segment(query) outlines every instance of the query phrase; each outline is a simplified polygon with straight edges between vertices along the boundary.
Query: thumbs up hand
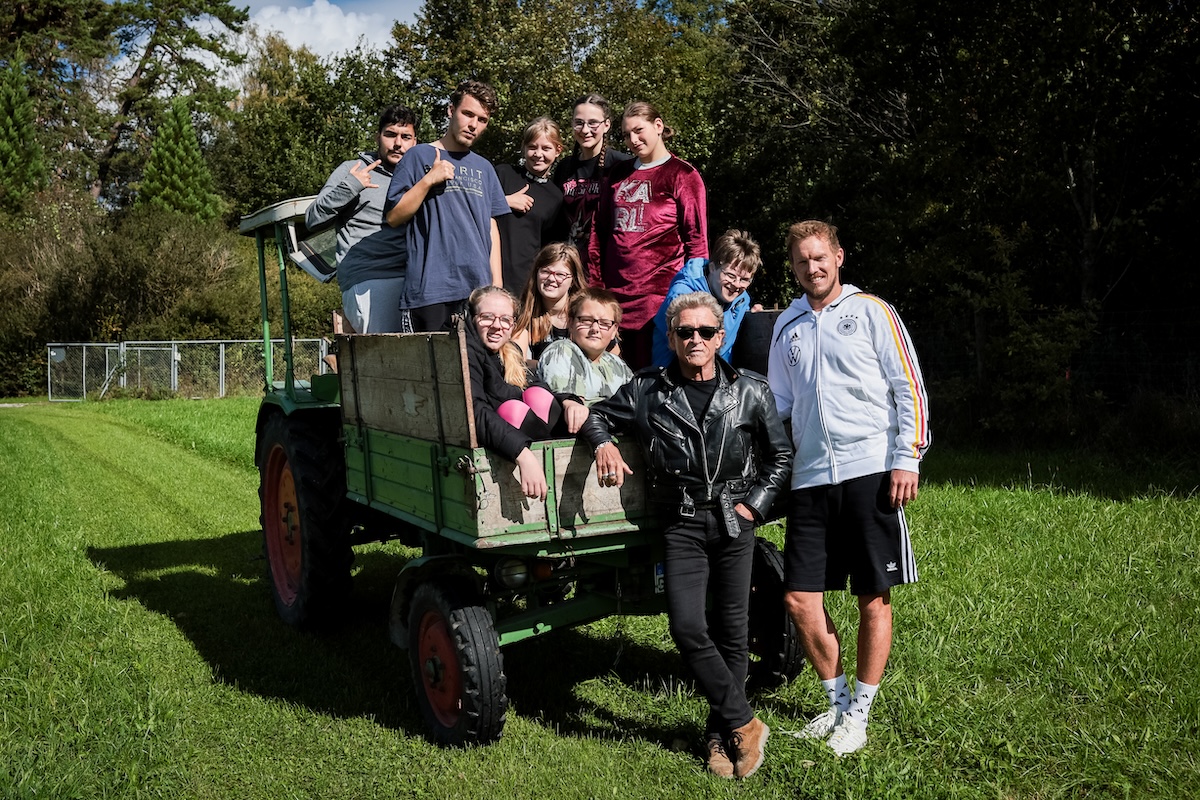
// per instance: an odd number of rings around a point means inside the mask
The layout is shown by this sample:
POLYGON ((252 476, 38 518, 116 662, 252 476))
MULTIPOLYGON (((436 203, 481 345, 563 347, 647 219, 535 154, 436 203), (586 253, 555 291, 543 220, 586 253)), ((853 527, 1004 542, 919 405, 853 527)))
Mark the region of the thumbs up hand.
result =
POLYGON ((433 163, 427 171, 425 178, 431 185, 438 185, 449 181, 453 179, 455 172, 455 168, 453 163, 447 160, 445 161, 441 159, 441 148, 435 148, 435 158, 433 163))
POLYGON ((523 188, 512 194, 506 195, 506 199, 509 206, 513 211, 524 213, 528 212, 532 207, 534 203, 534 199, 527 194, 530 185, 526 184, 523 188))

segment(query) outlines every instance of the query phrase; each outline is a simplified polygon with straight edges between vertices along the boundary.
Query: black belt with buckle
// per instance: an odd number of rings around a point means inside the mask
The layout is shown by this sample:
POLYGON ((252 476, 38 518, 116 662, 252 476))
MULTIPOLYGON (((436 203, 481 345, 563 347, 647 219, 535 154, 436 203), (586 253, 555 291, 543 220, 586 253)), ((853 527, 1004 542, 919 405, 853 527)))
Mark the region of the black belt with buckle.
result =
POLYGON ((746 495, 753 486, 753 482, 742 479, 730 481, 713 484, 711 496, 701 496, 705 487, 699 483, 693 486, 671 485, 652 485, 651 490, 651 501, 665 505, 679 505, 694 508, 720 508, 720 496, 726 488, 733 497, 740 499, 746 495))
MULTIPOLYGON (((726 484, 716 484, 712 487, 714 494, 701 500, 695 499, 689 489, 681 486, 671 487, 659 487, 672 491, 668 498, 663 498, 660 502, 673 504, 677 498, 679 502, 678 512, 681 518, 693 518, 697 509, 704 510, 716 510, 721 508, 720 496, 726 484)), ((698 486, 692 490, 702 488, 698 486)))

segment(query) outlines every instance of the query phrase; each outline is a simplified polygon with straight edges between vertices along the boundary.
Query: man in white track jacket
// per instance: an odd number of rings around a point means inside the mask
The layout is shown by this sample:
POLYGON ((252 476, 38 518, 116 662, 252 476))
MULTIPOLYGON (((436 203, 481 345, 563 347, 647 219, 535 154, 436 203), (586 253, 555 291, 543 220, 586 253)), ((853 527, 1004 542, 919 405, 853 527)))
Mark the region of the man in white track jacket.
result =
POLYGON ((916 355, 903 323, 889 304, 839 279, 844 256, 834 225, 806 220, 789 228, 788 251, 795 274, 805 292, 776 320, 769 357, 769 382, 782 420, 790 423, 795 446, 785 552, 786 605, 796 625, 808 657, 827 691, 830 707, 800 731, 801 738, 824 738, 839 757, 865 746, 867 720, 890 650, 892 634, 890 587, 916 581, 917 573, 904 516, 904 505, 917 496, 919 463, 929 443, 927 396, 916 355), (848 577, 860 611, 855 694, 852 698, 843 668, 838 632, 824 605, 824 591, 844 590, 848 577))

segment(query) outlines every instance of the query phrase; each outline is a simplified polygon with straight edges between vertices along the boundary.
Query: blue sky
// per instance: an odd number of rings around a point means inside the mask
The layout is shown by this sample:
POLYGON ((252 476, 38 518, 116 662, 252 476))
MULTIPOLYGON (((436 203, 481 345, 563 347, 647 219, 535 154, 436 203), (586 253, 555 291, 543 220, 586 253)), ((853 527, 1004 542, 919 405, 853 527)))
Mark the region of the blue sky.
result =
POLYGON ((234 5, 248 5, 252 23, 261 30, 276 29, 290 44, 307 46, 317 54, 325 56, 351 49, 362 35, 370 45, 381 47, 390 42, 390 32, 394 21, 413 22, 422 0, 249 0, 235 1, 234 5))

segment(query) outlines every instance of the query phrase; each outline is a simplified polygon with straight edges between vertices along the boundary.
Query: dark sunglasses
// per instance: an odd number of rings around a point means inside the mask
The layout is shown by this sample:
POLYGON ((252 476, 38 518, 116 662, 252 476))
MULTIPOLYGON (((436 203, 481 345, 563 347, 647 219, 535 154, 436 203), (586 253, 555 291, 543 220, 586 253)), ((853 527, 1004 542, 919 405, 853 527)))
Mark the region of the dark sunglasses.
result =
POLYGON ((694 334, 699 333, 702 339, 706 341, 712 340, 721 329, 714 326, 701 326, 697 327, 689 326, 678 326, 674 328, 675 335, 685 342, 691 340, 694 334))

